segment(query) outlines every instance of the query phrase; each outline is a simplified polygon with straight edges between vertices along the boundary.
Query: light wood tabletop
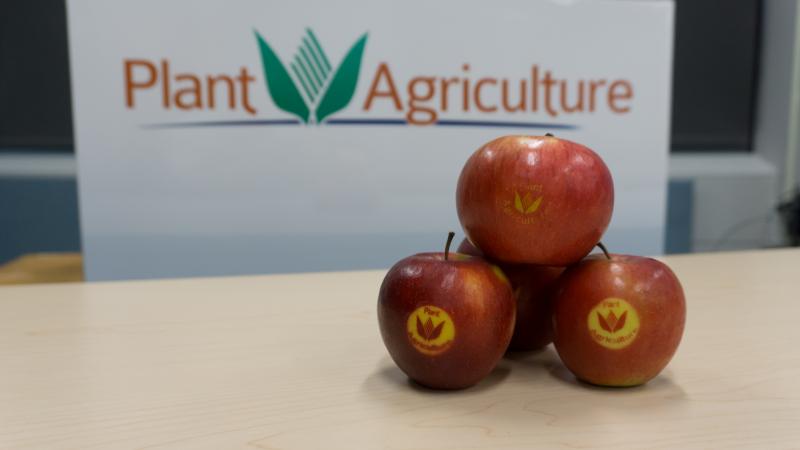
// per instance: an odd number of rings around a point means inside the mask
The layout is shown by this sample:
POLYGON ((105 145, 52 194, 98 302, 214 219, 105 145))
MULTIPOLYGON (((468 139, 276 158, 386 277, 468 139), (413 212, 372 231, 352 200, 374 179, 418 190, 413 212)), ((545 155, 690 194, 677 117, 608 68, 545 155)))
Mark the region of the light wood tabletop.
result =
POLYGON ((490 377, 472 389, 458 392, 435 392, 412 385, 390 360, 379 336, 376 314, 377 291, 385 271, 352 272, 203 279, 0 287, 0 449, 410 449, 604 448, 615 449, 800 448, 800 250, 685 255, 664 258, 684 283, 688 307, 686 333, 675 358, 661 375, 643 387, 622 389, 592 387, 576 382, 559 361, 552 347, 538 353, 515 355, 502 361, 490 377))

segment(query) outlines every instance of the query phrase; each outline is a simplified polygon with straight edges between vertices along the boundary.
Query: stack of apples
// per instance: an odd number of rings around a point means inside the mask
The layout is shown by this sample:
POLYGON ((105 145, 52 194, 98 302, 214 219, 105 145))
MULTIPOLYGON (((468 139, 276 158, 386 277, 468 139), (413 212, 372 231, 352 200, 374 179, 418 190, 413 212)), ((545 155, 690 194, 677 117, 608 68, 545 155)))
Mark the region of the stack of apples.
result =
POLYGON ((481 146, 467 161, 458 180, 456 200, 458 216, 467 237, 455 252, 449 251, 454 233, 449 233, 444 252, 415 254, 396 263, 388 272, 379 290, 378 317, 382 338, 396 365, 417 383, 436 389, 458 389, 472 386, 488 375, 507 351, 533 351, 552 343, 565 366, 579 379, 592 384, 610 386, 632 386, 642 384, 659 374, 675 353, 683 333, 685 318, 685 301, 682 287, 673 272, 664 263, 646 257, 608 253, 600 241, 611 219, 615 193, 611 173, 601 158, 586 146, 547 134, 543 136, 504 136, 481 146), (603 253, 588 255, 597 246, 603 253))

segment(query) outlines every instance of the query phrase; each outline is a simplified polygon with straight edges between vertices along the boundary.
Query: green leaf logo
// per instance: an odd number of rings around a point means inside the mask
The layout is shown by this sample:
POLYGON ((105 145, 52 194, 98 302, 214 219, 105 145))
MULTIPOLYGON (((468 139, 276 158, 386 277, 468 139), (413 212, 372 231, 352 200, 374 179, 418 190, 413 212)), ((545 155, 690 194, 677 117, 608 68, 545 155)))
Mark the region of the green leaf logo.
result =
POLYGON ((346 107, 351 100, 354 94, 360 70, 361 61, 367 38, 366 32, 351 48, 340 65, 335 74, 331 83, 321 101, 316 112, 318 122, 322 122, 328 116, 346 107))
POLYGON ((275 53, 263 38, 256 31, 256 36, 258 41, 268 90, 273 100, 277 107, 283 110, 299 117, 303 122, 308 123, 310 112, 308 107, 304 101, 283 65, 275 53))
POLYGON ((262 37, 256 32, 262 59, 267 87, 269 93, 277 107, 300 118, 305 123, 321 123, 328 117, 346 107, 352 99, 356 88, 364 49, 366 45, 367 34, 362 35, 348 52, 335 72, 328 58, 313 31, 308 28, 290 66, 291 72, 294 76, 294 80, 276 54, 262 37))

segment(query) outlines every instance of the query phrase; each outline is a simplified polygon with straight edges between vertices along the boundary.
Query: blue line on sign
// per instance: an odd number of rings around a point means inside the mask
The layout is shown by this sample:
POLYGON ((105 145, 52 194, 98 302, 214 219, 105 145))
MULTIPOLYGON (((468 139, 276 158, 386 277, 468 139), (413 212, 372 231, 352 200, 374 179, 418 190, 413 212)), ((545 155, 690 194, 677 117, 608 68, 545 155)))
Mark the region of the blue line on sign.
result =
MULTIPOLYGON (((528 128, 574 130, 580 127, 569 124, 558 124, 535 122, 490 121, 442 119, 430 125, 436 126, 498 128, 528 128)), ((146 129, 159 129, 182 128, 243 126, 301 125, 300 121, 296 119, 275 119, 271 120, 243 120, 221 121, 181 122, 141 125, 146 129)), ((323 123, 327 125, 370 125, 379 126, 383 125, 396 126, 404 126, 409 125, 406 119, 384 118, 367 119, 351 118, 343 118, 339 119, 329 119, 323 123)))
POLYGON ((142 125, 142 128, 177 128, 200 127, 215 127, 238 126, 258 126, 281 125, 296 125, 300 124, 300 121, 296 119, 277 119, 273 120, 245 120, 223 121, 184 122, 155 124, 150 124, 142 125))
MULTIPOLYGON (((564 129, 569 130, 577 129, 577 126, 568 124, 554 124, 535 122, 484 121, 470 120, 458 120, 442 119, 430 125, 439 126, 485 127, 516 128, 564 129)), ((405 119, 360 119, 353 118, 349 119, 331 119, 325 122, 326 124, 337 125, 409 125, 405 119)))
POLYGON ((494 121, 454 120, 443 119, 437 121, 434 125, 441 126, 452 126, 475 127, 492 127, 515 128, 532 128, 555 129, 577 129, 578 127, 574 125, 564 124, 556 124, 532 122, 518 122, 494 121))
POLYGON ((407 121, 404 119, 330 119, 323 123, 334 125, 407 125, 407 121))

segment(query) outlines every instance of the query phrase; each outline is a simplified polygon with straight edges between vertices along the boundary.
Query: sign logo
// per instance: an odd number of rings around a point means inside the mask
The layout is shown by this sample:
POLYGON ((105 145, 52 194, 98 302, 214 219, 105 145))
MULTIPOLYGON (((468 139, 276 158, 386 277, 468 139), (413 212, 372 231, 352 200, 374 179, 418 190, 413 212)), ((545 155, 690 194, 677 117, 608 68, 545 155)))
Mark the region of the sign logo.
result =
MULTIPOLYGON (((337 126, 417 126, 567 130, 576 130, 580 126, 560 121, 598 113, 624 115, 631 111, 634 98, 634 85, 629 79, 582 76, 559 76, 555 70, 533 61, 529 70, 512 73, 496 73, 488 65, 452 60, 450 69, 440 72, 405 61, 400 71, 396 70, 399 63, 378 49, 374 67, 362 67, 368 35, 363 33, 347 51, 338 66, 331 61, 314 31, 307 27, 292 57, 281 59, 276 51, 258 31, 254 32, 259 56, 254 55, 254 65, 260 56, 260 68, 245 65, 218 70, 186 71, 179 57, 123 58, 122 69, 125 107, 130 110, 159 108, 163 111, 174 111, 181 121, 141 124, 143 128, 158 129, 166 128, 324 125, 337 126), (288 116, 270 117, 259 112, 252 95, 259 86, 264 86, 274 106, 288 116), (204 114, 226 110, 233 115, 202 119, 204 114), (332 117, 343 110, 348 112, 346 117, 332 117), (362 69, 367 79, 359 85, 362 69), (544 116, 546 121, 530 120, 544 116)), ((510 197, 507 210, 521 220, 528 220, 540 205, 541 194, 525 185, 510 197)))
POLYGON ((359 75, 362 58, 367 39, 367 34, 362 35, 350 49, 335 72, 328 58, 313 31, 307 27, 306 32, 290 66, 292 72, 302 88, 302 93, 277 55, 262 36, 256 32, 268 91, 275 105, 282 110, 296 116, 304 123, 321 123, 329 116, 346 107, 353 98, 359 75))
POLYGON ((614 350, 625 348, 633 342, 638 334, 640 323, 638 313, 628 302, 620 298, 607 298, 596 305, 590 312, 587 319, 589 333, 596 342, 604 347, 614 350))
POLYGON ((435 306, 426 305, 417 308, 410 315, 407 321, 407 330, 409 339, 412 345, 420 352, 427 355, 438 355, 448 350, 452 345, 455 335, 455 327, 452 319, 448 313, 442 309, 435 306))

